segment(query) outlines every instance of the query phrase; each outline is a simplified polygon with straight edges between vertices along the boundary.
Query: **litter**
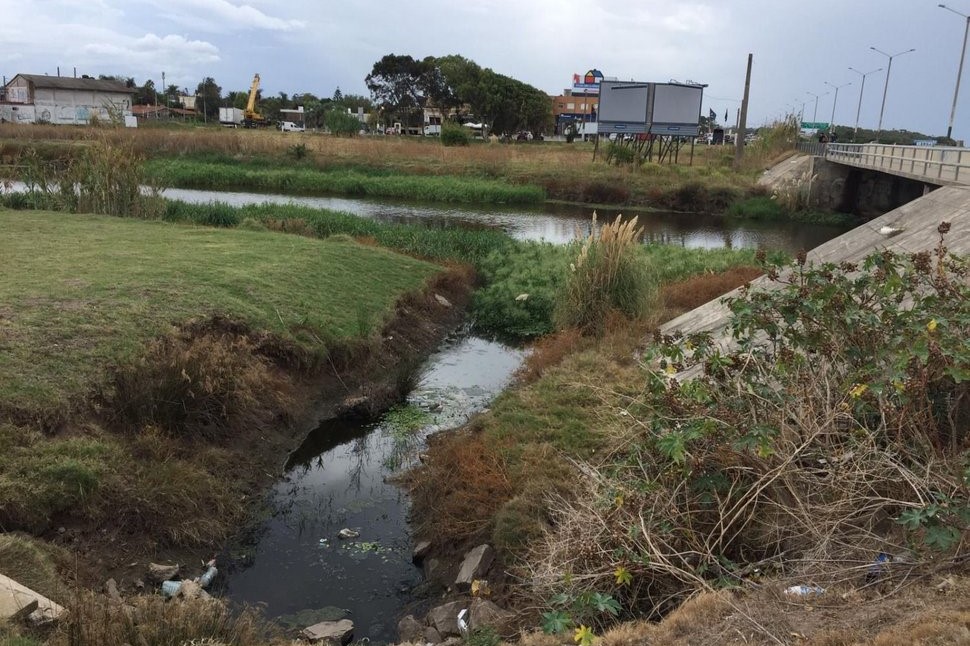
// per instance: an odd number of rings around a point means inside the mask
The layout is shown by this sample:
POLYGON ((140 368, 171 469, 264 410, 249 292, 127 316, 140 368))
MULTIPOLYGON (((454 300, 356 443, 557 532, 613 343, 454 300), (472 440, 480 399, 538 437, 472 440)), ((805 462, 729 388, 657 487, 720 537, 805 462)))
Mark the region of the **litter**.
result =
POLYGON ((360 533, 356 531, 346 528, 342 528, 338 533, 338 537, 342 539, 348 539, 360 537, 360 533))
POLYGON ((786 588, 785 593, 790 596, 807 596, 820 595, 825 593, 825 588, 815 586, 797 585, 786 588))
POLYGON ((462 609, 457 616, 457 622, 459 631, 462 637, 467 637, 469 633, 469 628, 468 619, 469 609, 462 609))

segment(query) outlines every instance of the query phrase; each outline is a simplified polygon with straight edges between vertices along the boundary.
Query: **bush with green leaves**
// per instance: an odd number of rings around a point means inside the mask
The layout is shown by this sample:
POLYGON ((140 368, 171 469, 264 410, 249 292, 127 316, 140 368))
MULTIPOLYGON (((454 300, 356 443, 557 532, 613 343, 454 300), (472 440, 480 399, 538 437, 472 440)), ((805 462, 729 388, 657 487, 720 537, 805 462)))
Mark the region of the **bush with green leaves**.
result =
POLYGON ((335 109, 327 112, 324 119, 326 127, 332 135, 345 136, 355 136, 362 128, 360 121, 353 115, 342 109, 335 109))
POLYGON ((473 316, 477 327, 482 330, 516 338, 532 338, 551 332, 553 328, 553 314, 557 298, 566 280, 570 250, 564 247, 542 242, 525 242, 492 252, 480 263, 479 270, 485 285, 476 292, 473 307, 473 316))
POLYGON ((950 225, 942 223, 936 251, 905 254, 881 251, 858 263, 808 265, 803 254, 790 266, 765 265, 767 280, 729 300, 730 323, 723 339, 705 333, 659 337, 644 357, 644 391, 621 412, 631 422, 618 450, 607 463, 580 466, 577 496, 551 504, 556 530, 547 536, 531 577, 544 597, 558 589, 565 563, 587 592, 612 589, 611 569, 629 571, 633 584, 624 589, 623 606, 641 614, 661 613, 696 591, 737 584, 756 571, 773 573, 794 582, 825 586, 914 568, 923 562, 949 558, 970 526, 970 270, 967 258, 948 254, 943 239, 950 225))
POLYGON ((446 122, 442 124, 440 137, 442 145, 447 146, 467 146, 470 142, 470 138, 467 131, 462 125, 451 122, 446 122))

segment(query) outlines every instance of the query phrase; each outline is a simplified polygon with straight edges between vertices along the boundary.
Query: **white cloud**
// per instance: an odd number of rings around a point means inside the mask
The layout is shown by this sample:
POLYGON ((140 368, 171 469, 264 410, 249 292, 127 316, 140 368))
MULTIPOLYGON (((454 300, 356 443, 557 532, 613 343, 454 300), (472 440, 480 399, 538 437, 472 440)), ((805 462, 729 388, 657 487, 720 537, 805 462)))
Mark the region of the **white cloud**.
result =
POLYGON ((194 63, 211 63, 219 60, 219 50, 214 44, 205 41, 189 40, 182 36, 174 35, 158 36, 154 34, 147 34, 139 38, 116 37, 110 42, 97 42, 86 44, 82 49, 87 55, 98 56, 119 57, 129 65, 150 64, 157 65, 159 61, 190 61, 194 63))
POLYGON ((171 20, 199 29, 218 32, 223 32, 238 29, 260 29, 274 31, 289 31, 301 29, 307 24, 303 20, 287 19, 272 16, 249 4, 235 4, 226 0, 167 0, 163 2, 151 2, 156 6, 162 9, 165 16, 171 20))

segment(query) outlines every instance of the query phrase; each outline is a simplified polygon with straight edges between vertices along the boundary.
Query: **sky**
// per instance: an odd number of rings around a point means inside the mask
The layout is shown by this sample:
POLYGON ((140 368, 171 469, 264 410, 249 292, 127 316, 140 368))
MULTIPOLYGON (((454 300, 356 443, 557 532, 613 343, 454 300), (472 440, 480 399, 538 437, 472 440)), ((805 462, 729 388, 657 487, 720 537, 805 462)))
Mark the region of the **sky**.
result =
MULTIPOLYGON (((389 52, 417 57, 457 54, 555 95, 571 84, 572 76, 596 67, 609 79, 666 82, 672 80, 706 83, 703 112, 713 109, 722 121, 727 110, 732 123, 743 93, 747 54, 754 54, 748 125, 761 125, 802 109, 806 121, 830 121, 834 108, 836 124, 855 126, 862 76, 849 70, 880 71, 866 76, 859 126, 874 129, 878 124, 889 59, 869 47, 891 54, 916 49, 893 58, 883 118, 884 129, 908 129, 935 135, 946 134, 967 20, 929 0, 537 0, 411 0, 407 2, 336 0, 0 0, 0 73, 8 80, 18 73, 77 75, 115 74, 134 77, 139 85, 148 79, 191 89, 209 75, 226 91, 248 89, 254 73, 260 73, 264 95, 310 92, 324 98, 339 87, 344 94, 367 94, 364 79, 376 61, 389 52)), ((970 140, 970 80, 962 87, 953 128, 953 138, 970 140)), ((948 7, 970 15, 970 0, 949 0, 948 7)))

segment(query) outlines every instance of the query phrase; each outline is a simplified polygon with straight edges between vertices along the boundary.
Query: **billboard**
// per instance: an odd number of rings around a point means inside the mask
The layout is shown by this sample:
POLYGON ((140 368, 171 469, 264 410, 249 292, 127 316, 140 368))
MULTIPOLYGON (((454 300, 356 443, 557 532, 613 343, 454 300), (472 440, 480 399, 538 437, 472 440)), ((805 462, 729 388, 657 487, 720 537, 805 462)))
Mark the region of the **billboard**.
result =
POLYGON ((650 133, 660 135, 687 136, 698 136, 700 113, 704 85, 691 84, 602 81, 601 86, 598 119, 600 133, 628 133, 633 134, 650 133))
POLYGON ((572 89, 574 94, 595 94, 599 93, 601 83, 604 78, 602 72, 596 69, 590 69, 584 75, 574 74, 572 89))
POLYGON ((598 122, 600 126, 600 132, 624 132, 637 133, 646 132, 645 126, 647 118, 650 94, 650 84, 644 83, 609 81, 603 81, 601 87, 598 115, 598 122))
POLYGON ((668 84, 654 84, 654 94, 652 104, 652 112, 648 115, 651 126, 650 133, 665 135, 697 136, 699 128, 699 120, 701 112, 703 86, 695 85, 668 84))

